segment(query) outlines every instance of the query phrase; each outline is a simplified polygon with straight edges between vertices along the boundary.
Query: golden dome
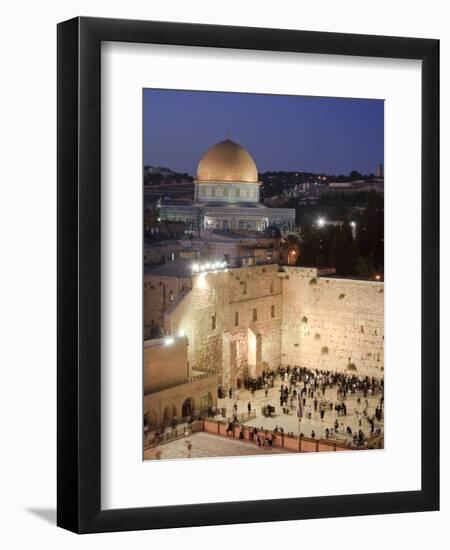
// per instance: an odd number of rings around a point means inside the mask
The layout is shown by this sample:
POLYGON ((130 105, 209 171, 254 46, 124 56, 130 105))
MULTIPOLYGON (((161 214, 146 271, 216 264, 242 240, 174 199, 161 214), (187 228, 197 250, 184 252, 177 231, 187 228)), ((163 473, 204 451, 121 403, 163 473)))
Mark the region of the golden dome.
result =
POLYGON ((199 162, 196 178, 198 182, 233 182, 254 183, 258 183, 258 173, 256 165, 249 153, 238 144, 228 139, 226 139, 210 148, 199 162))

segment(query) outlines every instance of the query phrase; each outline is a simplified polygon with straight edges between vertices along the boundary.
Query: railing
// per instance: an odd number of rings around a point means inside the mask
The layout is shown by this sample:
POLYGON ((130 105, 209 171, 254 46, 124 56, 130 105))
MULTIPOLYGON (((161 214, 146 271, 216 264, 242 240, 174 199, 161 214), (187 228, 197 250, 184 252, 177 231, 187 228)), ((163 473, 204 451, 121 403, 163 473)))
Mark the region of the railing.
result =
POLYGON ((186 437, 192 433, 203 431, 202 420, 198 420, 188 424, 171 430, 161 434, 159 433, 150 432, 144 433, 144 449, 150 448, 179 439, 186 437))
MULTIPOLYGON (((257 433, 262 439, 262 447, 281 448, 288 452, 315 452, 338 451, 349 450, 351 447, 345 442, 337 440, 325 439, 319 439, 304 437, 300 438, 297 436, 257 428, 257 433)), ((205 432, 224 437, 238 439, 257 444, 257 437, 254 433, 255 426, 243 426, 238 424, 234 424, 230 427, 229 422, 210 418, 204 418, 202 427, 205 432)))
MULTIPOLYGON (((225 415, 223 414, 225 407, 221 409, 219 408, 218 410, 224 419, 230 419, 236 418, 237 423, 242 423, 256 418, 256 409, 253 409, 247 412, 238 414, 230 413, 232 414, 227 414, 227 412, 225 409, 225 415)), ((201 414, 202 419, 206 420, 206 419, 210 420, 221 421, 213 416, 208 416, 207 411, 201 414)))
POLYGON ((347 450, 354 450, 383 447, 383 435, 376 436, 370 440, 363 446, 355 446, 349 441, 331 439, 303 437, 257 428, 254 434, 255 426, 242 426, 242 422, 256 418, 256 410, 249 412, 241 414, 237 423, 232 424, 228 421, 205 416, 186 425, 175 428, 162 434, 147 432, 144 436, 144 449, 150 448, 186 437, 193 433, 204 432, 221 437, 236 439, 256 445, 258 435, 262 447, 283 449, 287 452, 301 453, 306 452, 337 452, 347 450))

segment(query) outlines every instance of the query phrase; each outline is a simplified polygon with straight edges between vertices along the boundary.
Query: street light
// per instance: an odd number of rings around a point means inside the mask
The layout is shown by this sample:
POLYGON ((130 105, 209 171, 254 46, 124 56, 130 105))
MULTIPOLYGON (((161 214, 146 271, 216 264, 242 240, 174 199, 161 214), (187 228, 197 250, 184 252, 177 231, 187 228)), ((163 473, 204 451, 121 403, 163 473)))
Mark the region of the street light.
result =
POLYGON ((318 217, 317 223, 318 227, 322 228, 323 227, 324 227, 326 222, 325 218, 321 217, 319 219, 318 217))

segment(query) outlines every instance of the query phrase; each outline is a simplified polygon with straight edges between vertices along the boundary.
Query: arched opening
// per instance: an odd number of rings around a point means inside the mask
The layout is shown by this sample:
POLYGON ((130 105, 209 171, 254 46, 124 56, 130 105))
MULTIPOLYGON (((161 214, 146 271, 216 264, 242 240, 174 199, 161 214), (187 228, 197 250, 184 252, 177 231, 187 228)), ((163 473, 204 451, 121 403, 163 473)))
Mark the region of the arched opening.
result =
POLYGON ((201 412, 206 412, 211 407, 212 407, 213 400, 212 402, 212 396, 210 392, 206 392, 202 394, 200 406, 201 412))
POLYGON ((194 407, 194 403, 192 398, 188 398, 183 402, 182 407, 182 416, 185 417, 191 416, 193 413, 194 407))
POLYGON ((158 424, 157 419, 157 415, 155 411, 150 409, 144 415, 144 430, 150 430, 156 428, 158 424))
POLYGON ((171 405, 167 405, 164 409, 163 414, 163 421, 164 423, 168 423, 172 421, 176 416, 176 406, 172 404, 171 405))

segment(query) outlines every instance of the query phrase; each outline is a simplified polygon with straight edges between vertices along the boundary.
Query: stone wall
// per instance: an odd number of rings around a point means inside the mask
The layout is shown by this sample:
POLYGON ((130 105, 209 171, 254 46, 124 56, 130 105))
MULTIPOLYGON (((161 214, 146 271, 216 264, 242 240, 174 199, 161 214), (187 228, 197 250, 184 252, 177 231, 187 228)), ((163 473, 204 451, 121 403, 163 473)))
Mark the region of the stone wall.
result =
POLYGON ((384 283, 380 282, 336 278, 332 277, 319 277, 316 269, 289 267, 285 267, 283 282, 283 312, 281 361, 283 365, 297 365, 312 368, 326 369, 379 377, 383 376, 384 366, 384 283))
POLYGON ((187 358, 190 376, 203 373, 218 375, 218 383, 226 388, 239 386, 247 376, 259 376, 263 369, 276 369, 281 365, 295 365, 381 377, 384 370, 384 284, 380 282, 318 276, 317 269, 286 267, 280 270, 278 265, 270 264, 194 274, 189 280, 166 277, 145 278, 153 286, 147 290, 145 306, 145 319, 157 319, 166 334, 185 337, 187 344, 187 358), (169 291, 173 292, 173 302, 167 299, 169 291))
POLYGON ((173 337, 169 338, 149 340, 144 342, 144 393, 153 392, 173 384, 185 380, 189 375, 187 355, 187 337, 173 337))
POLYGON ((153 275, 149 272, 144 275, 144 326, 149 327, 153 323, 163 328, 164 322, 164 313, 166 309, 171 303, 175 302, 180 294, 191 285, 191 279, 183 277, 173 277, 153 275))
POLYGON ((143 412, 146 415, 148 424, 152 427, 160 426, 169 424, 175 416, 179 421, 183 419, 183 405, 187 400, 191 401, 193 414, 196 414, 202 410, 208 408, 207 404, 213 407, 217 407, 217 390, 218 382, 216 376, 203 377, 193 378, 189 383, 182 384, 153 393, 144 395, 143 412))
POLYGON ((219 374, 222 385, 235 387, 247 377, 249 350, 249 327, 261 336, 260 364, 256 365, 259 372, 264 368, 277 368, 280 364, 281 342, 281 318, 282 308, 281 281, 278 274, 278 264, 198 274, 193 277, 192 288, 176 306, 165 312, 164 325, 167 332, 175 334, 181 332, 187 336, 189 341, 188 356, 192 370, 219 374), (222 377, 224 370, 227 375, 222 377))

